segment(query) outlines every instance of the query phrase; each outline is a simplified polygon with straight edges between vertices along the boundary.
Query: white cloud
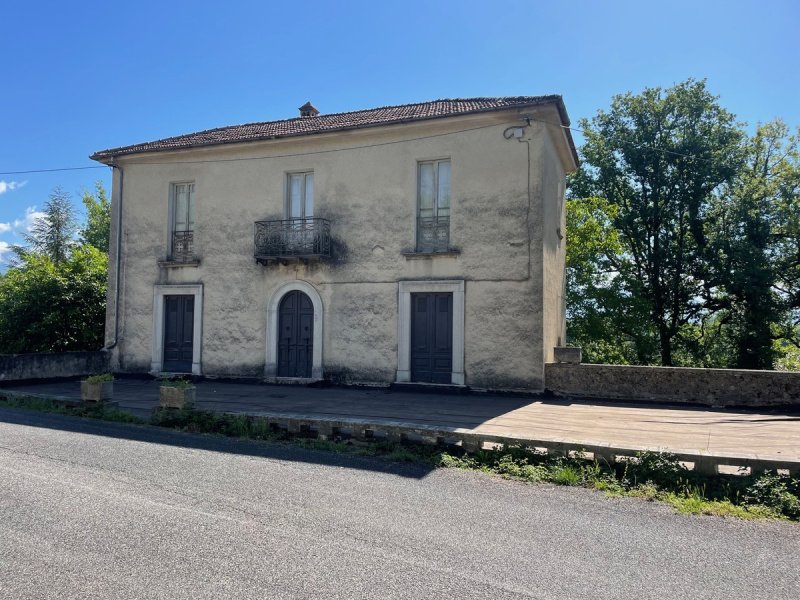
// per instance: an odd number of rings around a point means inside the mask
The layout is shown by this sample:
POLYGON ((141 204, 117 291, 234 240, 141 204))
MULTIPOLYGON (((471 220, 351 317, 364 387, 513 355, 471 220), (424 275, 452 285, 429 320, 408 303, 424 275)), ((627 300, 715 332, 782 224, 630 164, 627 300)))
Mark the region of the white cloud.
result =
POLYGON ((28 181, 20 181, 22 182, 14 181, 10 181, 0 180, 0 194, 1 194, 18 189, 26 185, 28 181))
POLYGON ((35 206, 31 206, 26 209, 25 217, 21 219, 16 219, 13 223, 14 229, 18 230, 23 229, 27 232, 30 232, 34 223, 37 219, 45 217, 45 212, 37 211, 35 206))
POLYGON ((4 233, 10 231, 11 229, 11 224, 9 223, 4 223, 0 222, 0 233, 4 233))
POLYGON ((5 255, 11 252, 11 245, 4 241, 0 239, 0 264, 4 264, 6 262, 5 255))

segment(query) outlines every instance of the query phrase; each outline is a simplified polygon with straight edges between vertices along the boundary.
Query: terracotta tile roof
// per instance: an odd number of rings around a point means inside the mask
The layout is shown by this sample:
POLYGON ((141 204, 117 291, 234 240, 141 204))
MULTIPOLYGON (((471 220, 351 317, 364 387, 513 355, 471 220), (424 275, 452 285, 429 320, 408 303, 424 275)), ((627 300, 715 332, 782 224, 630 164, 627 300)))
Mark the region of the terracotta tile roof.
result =
POLYGON ((218 128, 132 145, 99 151, 92 155, 91 159, 107 163, 117 156, 142 153, 185 149, 195 147, 263 140, 401 123, 520 107, 553 104, 557 107, 563 125, 570 125, 561 96, 556 95, 541 96, 524 96, 488 98, 444 99, 426 102, 331 114, 322 114, 311 117, 299 117, 277 121, 253 123, 218 128))

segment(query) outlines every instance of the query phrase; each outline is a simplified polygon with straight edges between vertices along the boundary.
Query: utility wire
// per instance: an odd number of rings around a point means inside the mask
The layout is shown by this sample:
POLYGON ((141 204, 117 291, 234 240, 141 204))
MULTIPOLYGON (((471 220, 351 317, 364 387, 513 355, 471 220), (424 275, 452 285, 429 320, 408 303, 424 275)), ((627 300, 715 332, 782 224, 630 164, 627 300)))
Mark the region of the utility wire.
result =
MULTIPOLYGON (((219 159, 188 160, 176 161, 137 161, 136 165, 154 165, 216 163, 220 163, 259 160, 305 156, 378 147, 434 138, 495 127, 496 123, 461 130, 392 141, 340 148, 276 155, 219 159)), ((0 175, 25 174, 105 168, 106 164, 97 166, 73 167, 1 172, 0 175)), ((201 145, 182 148, 171 148, 164 151, 185 150, 207 147, 207 145, 201 145)), ((263 139, 243 140, 235 143, 267 141, 271 141, 270 137, 263 139)), ((271 138, 274 139, 290 139, 303 136, 290 136, 285 138, 271 138)), ((318 133, 326 133, 324 130, 318 133)))
POLYGON ((98 165, 94 166, 74 167, 68 167, 44 169, 37 169, 14 171, 0 172, 0 175, 11 175, 24 174, 43 173, 65 171, 70 171, 96 169, 107 168, 106 165, 98 165))
MULTIPOLYGON (((467 132, 496 127, 496 123, 461 130, 392 141, 340 148, 274 155, 251 157, 243 157, 223 159, 211 159, 180 161, 137 161, 136 165, 148 165, 222 163, 243 161, 264 160, 314 155, 379 147, 447 136, 467 132)), ((242 140, 245 142, 269 141, 270 140, 242 140)), ((276 138, 279 139, 289 139, 302 136, 290 136, 286 138, 276 138)))
MULTIPOLYGON (((149 165, 220 163, 296 157, 370 148, 434 138, 488 128, 497 126, 492 124, 462 130, 412 138, 350 147, 276 155, 252 157, 244 157, 224 159, 210 159, 183 161, 140 161, 136 164, 149 165)), ((105 164, 94 166, 51 168, 0 172, 0 175, 13 175, 100 169, 107 168, 105 164)), ((671 155, 709 162, 712 160, 700 156, 682 153, 637 143, 630 141, 629 144, 638 148, 647 149, 671 155)), ((529 120, 577 132, 587 137, 587 130, 569 126, 536 118, 530 117, 529 120)), ((185 148, 169 149, 166 151, 190 149, 204 146, 190 146, 185 148)), ((263 140, 243 140, 243 142, 254 141, 270 141, 268 138, 263 140)), ((288 138, 276 138, 279 139, 289 139, 301 136, 292 136, 288 138)))
MULTIPOLYGON (((630 141, 629 140, 628 144, 638 148, 651 150, 680 157, 689 158, 700 161, 711 162, 711 159, 706 158, 695 155, 682 153, 630 141)), ((530 121, 534 121, 550 125, 577 132, 586 137, 588 137, 586 132, 593 133, 587 130, 564 125, 561 123, 552 122, 541 119, 530 117, 530 121)))

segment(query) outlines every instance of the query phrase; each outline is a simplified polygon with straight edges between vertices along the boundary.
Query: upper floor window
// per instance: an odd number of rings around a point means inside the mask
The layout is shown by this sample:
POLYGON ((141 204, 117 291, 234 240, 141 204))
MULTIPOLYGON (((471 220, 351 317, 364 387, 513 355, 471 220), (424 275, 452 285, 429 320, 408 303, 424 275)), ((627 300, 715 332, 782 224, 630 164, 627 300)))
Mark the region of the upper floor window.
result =
POLYGON ((171 256, 173 260, 188 260, 194 257, 193 237, 194 227, 194 183, 177 183, 172 185, 171 220, 172 225, 171 232, 171 256))
POLYGON ((442 252, 449 250, 450 207, 451 185, 451 166, 449 160, 437 160, 418 163, 418 200, 417 223, 417 252, 442 252))
POLYGON ((287 191, 286 214, 288 219, 312 218, 314 214, 313 200, 314 192, 314 179, 313 172, 304 172, 300 173, 289 173, 287 177, 287 191))

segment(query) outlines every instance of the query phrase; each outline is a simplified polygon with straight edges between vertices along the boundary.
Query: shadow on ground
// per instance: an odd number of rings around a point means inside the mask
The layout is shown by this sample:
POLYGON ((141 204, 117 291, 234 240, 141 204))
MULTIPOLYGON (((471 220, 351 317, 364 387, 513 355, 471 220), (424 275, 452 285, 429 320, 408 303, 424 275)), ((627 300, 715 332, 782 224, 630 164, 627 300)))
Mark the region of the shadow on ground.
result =
POLYGON ((36 412, 22 409, 2 407, 0 411, 0 423, 56 430, 84 435, 99 436, 156 444, 249 456, 268 459, 310 463, 326 466, 373 471, 404 477, 421 479, 436 468, 432 465, 394 462, 384 459, 303 448, 289 443, 250 440, 226 437, 218 435, 188 433, 149 425, 136 425, 103 421, 58 414, 36 412))

